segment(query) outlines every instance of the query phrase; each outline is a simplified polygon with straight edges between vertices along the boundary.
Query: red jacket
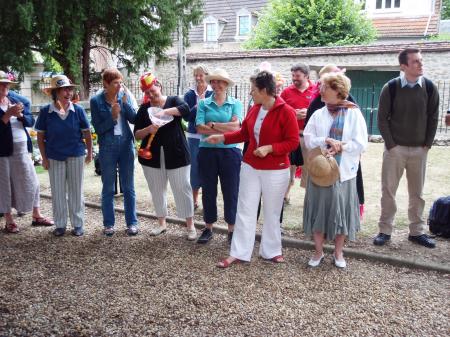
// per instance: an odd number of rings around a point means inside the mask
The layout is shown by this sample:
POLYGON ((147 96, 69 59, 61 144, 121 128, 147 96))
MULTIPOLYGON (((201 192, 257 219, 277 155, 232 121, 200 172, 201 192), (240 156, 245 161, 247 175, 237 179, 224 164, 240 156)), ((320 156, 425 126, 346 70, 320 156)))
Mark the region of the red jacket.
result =
POLYGON ((257 157, 252 152, 258 147, 254 135, 254 127, 261 105, 255 105, 250 109, 239 130, 225 134, 225 144, 230 144, 244 142, 249 142, 248 148, 244 156, 243 161, 258 170, 275 170, 288 168, 290 165, 288 154, 296 149, 299 145, 299 130, 294 109, 284 102, 280 97, 276 97, 274 105, 268 112, 262 123, 259 142, 259 146, 268 145, 272 145, 274 151, 263 158, 257 157))

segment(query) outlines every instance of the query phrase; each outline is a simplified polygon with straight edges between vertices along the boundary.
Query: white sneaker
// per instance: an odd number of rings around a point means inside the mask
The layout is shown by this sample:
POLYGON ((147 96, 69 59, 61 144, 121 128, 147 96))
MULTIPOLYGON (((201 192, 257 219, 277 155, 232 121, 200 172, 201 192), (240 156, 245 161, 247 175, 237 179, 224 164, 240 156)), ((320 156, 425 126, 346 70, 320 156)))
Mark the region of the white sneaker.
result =
POLYGON ((346 268, 346 262, 344 258, 343 258, 340 260, 338 260, 333 254, 333 258, 335 266, 339 268, 346 268))
POLYGON ((193 228, 187 229, 187 240, 192 241, 196 240, 197 238, 197 233, 195 227, 191 227, 193 228))
POLYGON ((318 260, 314 260, 312 257, 309 261, 308 264, 308 266, 315 268, 313 267, 318 267, 323 260, 324 259, 324 255, 322 253, 322 255, 318 260))

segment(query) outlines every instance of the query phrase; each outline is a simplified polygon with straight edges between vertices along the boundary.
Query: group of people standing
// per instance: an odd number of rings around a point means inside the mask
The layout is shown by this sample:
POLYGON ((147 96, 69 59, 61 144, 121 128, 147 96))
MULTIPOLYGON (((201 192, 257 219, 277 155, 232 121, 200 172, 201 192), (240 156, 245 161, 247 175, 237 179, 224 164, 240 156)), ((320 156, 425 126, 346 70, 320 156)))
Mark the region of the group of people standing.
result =
MULTIPOLYGON (((315 240, 315 252, 307 264, 311 267, 319 266, 324 258, 323 245, 326 240, 335 241, 334 264, 341 269, 346 267, 343 251, 345 239, 354 240, 360 224, 364 201, 360 159, 368 143, 367 126, 360 110, 350 95, 351 83, 344 70, 330 64, 321 69, 319 82, 315 84, 309 79, 309 69, 304 63, 292 66, 292 84, 279 94, 280 76, 267 69, 260 70, 250 78, 252 103, 244 119, 242 103, 227 92, 233 82, 226 70, 218 69, 211 72, 202 64, 194 68, 195 86, 184 95, 184 100, 177 96, 164 96, 162 83, 151 73, 142 74, 140 83, 145 99, 137 112, 122 81, 122 74, 116 69, 106 69, 102 75, 104 89, 90 100, 92 123, 98 137, 102 185, 102 206, 104 233, 108 237, 115 234, 114 189, 117 168, 124 197, 126 229, 127 235, 137 235, 138 229, 134 183, 134 139, 141 140, 138 158, 150 191, 158 222, 151 235, 161 235, 167 231, 167 185, 169 181, 174 195, 178 217, 186 219, 186 239, 206 244, 213 236, 213 226, 217 219, 217 188, 219 179, 224 202, 224 217, 228 227, 229 256, 216 265, 223 269, 235 263, 251 260, 254 243, 258 212, 262 200, 264 217, 259 255, 277 264, 283 262, 280 219, 284 203, 289 201, 289 191, 298 168, 302 165, 302 185, 306 188, 303 217, 304 232, 315 240), (202 191, 203 217, 206 225, 198 239, 193 220, 194 210, 198 208, 200 187, 202 191), (238 143, 246 143, 244 156, 238 143), (187 133, 183 128, 182 119, 188 122, 187 133), (161 125, 154 121, 163 119, 167 121, 161 125)), ((373 242, 378 246, 389 241, 395 212, 395 193, 403 168, 407 170, 410 199, 410 240, 428 247, 434 247, 434 242, 424 232, 422 191, 425 173, 426 154, 436 132, 439 97, 434 84, 423 78, 422 61, 419 50, 407 49, 400 53, 399 60, 403 73, 396 82, 395 100, 390 85, 386 84, 380 98, 379 126, 386 143, 382 176, 382 214, 380 220, 380 232, 373 242), (414 133, 403 129, 405 124, 413 124, 414 133), (414 121, 409 114, 409 110, 414 111, 414 121)), ((44 168, 49 170, 55 228, 54 236, 65 235, 69 215, 73 235, 82 236, 84 231, 83 166, 92 160, 92 144, 89 121, 82 107, 71 102, 75 85, 64 75, 57 75, 45 91, 52 99, 52 103, 42 108, 35 125, 44 168)), ((0 212, 5 213, 7 231, 15 232, 19 229, 12 219, 11 207, 21 211, 33 211, 33 224, 53 225, 39 213, 39 185, 28 155, 30 141, 26 128, 34 125, 28 102, 7 89, 12 83, 0 72, 0 168, 8 190, 0 199, 0 212)))

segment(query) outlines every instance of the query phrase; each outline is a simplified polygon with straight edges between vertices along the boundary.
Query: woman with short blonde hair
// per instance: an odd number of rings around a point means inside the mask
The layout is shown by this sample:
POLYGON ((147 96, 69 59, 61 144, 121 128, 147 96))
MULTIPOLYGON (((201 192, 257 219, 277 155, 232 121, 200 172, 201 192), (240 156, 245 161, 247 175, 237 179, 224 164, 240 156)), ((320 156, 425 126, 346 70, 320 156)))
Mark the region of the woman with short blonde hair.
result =
POLYGON ((303 223, 305 234, 313 236, 315 245, 315 253, 308 263, 310 267, 318 267, 324 258, 323 247, 325 240, 335 240, 335 250, 333 256, 335 266, 339 268, 346 268, 346 262, 343 256, 343 249, 345 237, 354 240, 360 225, 357 190, 356 189, 356 177, 361 154, 366 149, 368 141, 367 128, 364 117, 356 104, 346 100, 350 89, 350 81, 343 73, 331 73, 323 77, 320 89, 322 100, 326 105, 314 113, 308 123, 304 132, 305 144, 312 154, 317 154, 320 161, 308 157, 309 177, 305 197, 303 219, 303 223), (330 158, 330 166, 336 170, 324 170, 324 166, 315 170, 313 164, 318 163, 325 164, 328 157, 330 158))

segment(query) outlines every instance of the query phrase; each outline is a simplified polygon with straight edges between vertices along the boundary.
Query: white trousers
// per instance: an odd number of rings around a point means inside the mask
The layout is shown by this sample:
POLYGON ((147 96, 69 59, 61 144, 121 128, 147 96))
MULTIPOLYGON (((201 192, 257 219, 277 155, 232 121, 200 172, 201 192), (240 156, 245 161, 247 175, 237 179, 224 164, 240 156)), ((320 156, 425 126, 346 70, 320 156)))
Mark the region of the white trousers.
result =
POLYGON ((154 168, 142 165, 143 172, 152 196, 152 199, 157 217, 166 217, 168 213, 167 208, 167 183, 169 182, 174 196, 178 217, 183 219, 188 218, 193 216, 194 212, 192 189, 190 183, 190 165, 189 165, 175 169, 166 169, 163 149, 161 147, 161 168, 154 168))
POLYGON ((67 215, 69 214, 70 221, 73 227, 83 227, 84 223, 84 200, 83 189, 84 167, 85 156, 69 157, 63 161, 49 159, 49 174, 52 197, 53 218, 55 223, 56 228, 66 228, 67 224, 67 215))
POLYGON ((284 196, 289 183, 289 168, 278 170, 257 170, 245 163, 241 164, 239 193, 236 220, 231 247, 230 256, 245 261, 250 261, 254 245, 256 228, 258 204, 262 193, 264 223, 263 224, 261 242, 259 252, 260 256, 265 259, 269 259, 282 254, 281 235, 280 222, 279 222, 284 196))

